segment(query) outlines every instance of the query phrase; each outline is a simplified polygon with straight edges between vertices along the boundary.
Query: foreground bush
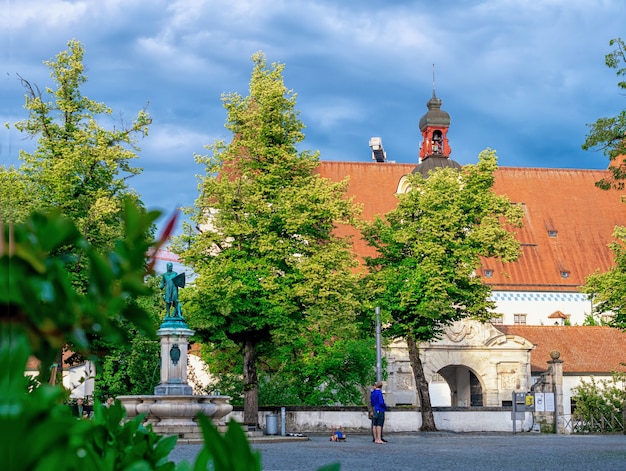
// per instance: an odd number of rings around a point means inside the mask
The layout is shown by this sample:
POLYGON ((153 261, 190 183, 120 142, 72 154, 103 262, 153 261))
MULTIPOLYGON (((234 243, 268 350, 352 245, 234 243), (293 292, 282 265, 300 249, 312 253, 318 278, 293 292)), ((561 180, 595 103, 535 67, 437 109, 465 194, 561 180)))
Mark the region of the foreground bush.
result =
MULTIPOLYGON (((54 363, 63 347, 68 344, 86 358, 95 358, 91 339, 95 335, 112 342, 127 341, 126 332, 119 327, 121 320, 150 335, 155 333, 149 315, 127 300, 150 294, 150 290, 143 282, 146 271, 146 253, 160 244, 146 243, 145 234, 158 216, 156 212, 145 213, 127 202, 124 217, 125 237, 117 242, 114 250, 106 254, 99 253, 90 246, 70 220, 56 213, 35 213, 23 224, 12 225, 0 223, 0 373, 0 453, 2 470, 11 471, 120 471, 169 470, 184 471, 260 471, 261 465, 260 454, 251 450, 241 426, 232 421, 222 436, 206 417, 199 418, 206 443, 193 465, 186 462, 175 464, 169 460, 169 455, 176 443, 177 437, 163 437, 142 425, 142 415, 126 422, 124 408, 119 402, 108 408, 96 403, 93 419, 76 419, 65 403, 69 393, 56 383, 54 363), (87 262, 87 288, 85 293, 78 293, 71 282, 70 266, 75 260, 63 248, 80 247, 80 254, 87 262), (24 375, 29 356, 40 361, 40 374, 35 380, 24 375)), ((325 470, 339 469, 337 464, 325 470)))

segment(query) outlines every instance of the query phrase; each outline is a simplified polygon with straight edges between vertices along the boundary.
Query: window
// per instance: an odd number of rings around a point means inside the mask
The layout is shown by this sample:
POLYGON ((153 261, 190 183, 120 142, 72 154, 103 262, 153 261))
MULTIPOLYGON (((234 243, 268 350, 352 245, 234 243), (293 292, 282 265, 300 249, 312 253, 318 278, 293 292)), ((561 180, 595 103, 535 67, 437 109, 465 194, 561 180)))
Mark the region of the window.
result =
POLYGON ((489 269, 485 269, 484 272, 485 277, 488 278, 492 278, 493 274, 493 270, 489 269))
POLYGON ((558 232, 555 230, 548 230, 548 234, 550 238, 556 238, 558 232))
POLYGON ((568 271, 561 271, 561 276, 564 280, 565 279, 569 278, 570 272, 568 271))
POLYGON ((525 325, 526 323, 527 314, 514 314, 514 324, 517 325, 525 325))
POLYGON ((495 324, 500 325, 504 323, 503 316, 502 314, 500 314, 492 316, 490 320, 491 324, 495 324))

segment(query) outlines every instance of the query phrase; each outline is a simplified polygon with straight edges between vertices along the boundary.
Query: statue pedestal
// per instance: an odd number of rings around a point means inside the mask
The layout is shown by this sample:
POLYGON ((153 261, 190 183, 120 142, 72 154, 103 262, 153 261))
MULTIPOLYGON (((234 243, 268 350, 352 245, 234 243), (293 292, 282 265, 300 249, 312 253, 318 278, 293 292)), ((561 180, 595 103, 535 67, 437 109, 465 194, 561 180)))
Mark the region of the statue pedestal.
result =
POLYGON ((125 407, 128 419, 144 413, 144 423, 152 425, 154 431, 163 435, 174 435, 184 439, 195 440, 202 440, 202 434, 196 417, 200 414, 210 418, 220 431, 226 430, 225 418, 233 409, 229 396, 217 396, 209 395, 199 396, 193 395, 193 389, 187 382, 188 338, 194 334, 188 327, 184 319, 179 316, 171 317, 167 316, 163 321, 157 334, 160 338, 161 352, 161 382, 156 388, 153 396, 117 396, 125 407))
POLYGON ((155 387, 154 393, 156 396, 167 395, 192 395, 193 389, 187 382, 188 338, 195 332, 188 328, 185 322, 182 318, 166 318, 157 333, 160 338, 161 352, 161 381, 159 385, 155 387))

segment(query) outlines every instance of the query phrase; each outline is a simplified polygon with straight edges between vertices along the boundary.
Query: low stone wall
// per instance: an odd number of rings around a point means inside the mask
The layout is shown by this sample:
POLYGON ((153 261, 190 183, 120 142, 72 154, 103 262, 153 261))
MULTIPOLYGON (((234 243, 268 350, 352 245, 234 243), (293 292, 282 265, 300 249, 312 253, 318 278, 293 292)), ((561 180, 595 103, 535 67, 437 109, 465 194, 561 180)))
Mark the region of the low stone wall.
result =
MULTIPOLYGON (((331 427, 341 426, 345 432, 369 433, 371 425, 366 408, 314 408, 292 407, 285 407, 285 433, 330 433, 331 427)), ((494 408, 435 408, 434 413, 436 427, 441 431, 464 432, 513 432, 513 424, 510 409, 494 408)), ((418 432, 421 425, 421 412, 415 408, 392 408, 386 412, 384 432, 418 432)), ((259 413, 259 423, 262 429, 266 430, 266 417, 269 413, 278 415, 278 434, 282 428, 280 408, 263 408, 259 413)), ((515 425, 516 432, 530 431, 533 424, 533 416, 530 412, 526 413, 523 421, 518 420, 515 425)), ((233 411, 223 419, 228 421, 232 418, 242 423, 243 413, 241 407, 235 407, 233 411)))

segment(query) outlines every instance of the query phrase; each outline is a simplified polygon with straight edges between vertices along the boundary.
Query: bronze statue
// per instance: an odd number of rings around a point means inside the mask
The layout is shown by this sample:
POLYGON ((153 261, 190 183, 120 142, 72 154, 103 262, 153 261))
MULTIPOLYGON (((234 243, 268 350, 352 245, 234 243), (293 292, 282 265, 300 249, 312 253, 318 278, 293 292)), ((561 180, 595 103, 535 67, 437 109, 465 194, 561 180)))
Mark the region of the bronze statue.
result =
POLYGON ((166 305, 166 317, 170 317, 170 309, 174 307, 174 312, 172 317, 182 317, 182 312, 178 298, 178 288, 185 288, 185 273, 176 274, 173 270, 173 263, 169 262, 167 265, 167 271, 163 274, 160 289, 164 290, 164 298, 166 305))

